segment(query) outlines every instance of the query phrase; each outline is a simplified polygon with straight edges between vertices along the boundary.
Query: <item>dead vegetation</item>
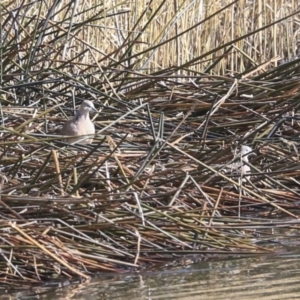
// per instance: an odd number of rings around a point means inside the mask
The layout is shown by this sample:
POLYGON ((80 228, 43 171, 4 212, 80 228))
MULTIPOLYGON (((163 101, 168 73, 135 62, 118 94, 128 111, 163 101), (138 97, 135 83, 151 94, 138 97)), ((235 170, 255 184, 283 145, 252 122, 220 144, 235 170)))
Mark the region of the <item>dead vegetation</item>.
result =
POLYGON ((275 222, 270 219, 276 216, 298 217, 300 169, 299 160, 299 59, 294 51, 298 29, 296 2, 271 1, 263 8, 262 2, 232 1, 214 1, 214 5, 201 7, 198 3, 182 1, 170 4, 152 1, 137 8, 120 6, 107 7, 91 2, 75 7, 68 3, 45 1, 35 3, 25 2, 2 5, 1 50, 1 108, 0 173, 1 187, 0 238, 1 244, 0 285, 12 288, 58 278, 88 277, 98 272, 108 271, 125 272, 150 263, 176 259, 180 255, 240 254, 270 252, 270 248, 258 247, 256 242, 269 238, 269 228, 297 226, 297 221, 275 222), (63 143, 53 132, 84 99, 92 100, 99 111, 95 118, 97 133, 93 144, 82 146, 63 143), (251 145, 256 155, 250 159, 251 174, 243 178, 239 172, 228 171, 227 164, 241 159, 235 150, 244 144, 251 145), (275 57, 279 54, 292 60, 287 62, 275 57))

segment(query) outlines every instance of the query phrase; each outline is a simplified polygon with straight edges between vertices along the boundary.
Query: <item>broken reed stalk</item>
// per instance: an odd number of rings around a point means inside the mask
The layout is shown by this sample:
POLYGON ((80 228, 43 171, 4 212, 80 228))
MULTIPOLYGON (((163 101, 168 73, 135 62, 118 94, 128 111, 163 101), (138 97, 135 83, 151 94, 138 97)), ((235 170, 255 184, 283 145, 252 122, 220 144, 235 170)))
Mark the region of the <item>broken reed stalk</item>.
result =
POLYGON ((62 178, 60 169, 60 165, 58 159, 56 150, 52 150, 52 155, 55 167, 55 170, 58 178, 58 182, 61 190, 61 195, 63 196, 64 194, 62 178))

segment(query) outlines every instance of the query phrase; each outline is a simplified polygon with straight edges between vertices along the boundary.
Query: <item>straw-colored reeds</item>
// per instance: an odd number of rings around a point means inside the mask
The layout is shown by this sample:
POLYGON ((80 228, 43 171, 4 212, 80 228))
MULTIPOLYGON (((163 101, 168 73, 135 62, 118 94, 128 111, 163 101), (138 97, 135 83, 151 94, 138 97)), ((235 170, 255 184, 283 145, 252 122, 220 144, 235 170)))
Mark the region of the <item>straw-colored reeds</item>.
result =
POLYGON ((269 237, 274 227, 298 226, 296 221, 271 223, 267 217, 282 216, 297 219, 298 211, 300 170, 298 149, 299 141, 299 59, 294 48, 297 39, 296 2, 290 1, 197 1, 151 1, 135 7, 87 2, 69 3, 49 1, 34 3, 26 2, 2 4, 1 41, 1 78, 0 201, 1 285, 9 284, 11 288, 23 283, 29 284, 58 277, 88 277, 98 272, 109 271, 124 272, 147 264, 190 254, 239 254, 271 252, 271 248, 259 247, 255 243, 269 237), (99 111, 94 119, 97 133, 92 145, 69 145, 53 133, 84 99, 92 100, 99 111), (242 161, 238 151, 242 144, 251 145, 257 155, 246 162, 252 171, 244 176, 238 171, 225 168, 233 162, 242 161), (278 54, 292 60, 288 62, 275 58, 278 54))

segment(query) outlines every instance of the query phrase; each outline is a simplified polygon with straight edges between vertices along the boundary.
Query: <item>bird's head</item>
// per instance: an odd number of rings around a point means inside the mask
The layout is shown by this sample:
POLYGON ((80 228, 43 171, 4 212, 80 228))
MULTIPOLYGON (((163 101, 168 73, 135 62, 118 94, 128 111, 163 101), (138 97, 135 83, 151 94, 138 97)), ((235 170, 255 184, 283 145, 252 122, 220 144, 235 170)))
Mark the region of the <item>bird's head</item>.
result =
POLYGON ((248 146, 244 145, 241 146, 240 154, 243 160, 248 161, 248 156, 252 155, 256 156, 256 154, 254 153, 252 148, 248 146))
POLYGON ((94 106, 93 102, 89 100, 84 100, 81 105, 80 110, 80 111, 85 112, 92 112, 90 111, 98 112, 94 106))

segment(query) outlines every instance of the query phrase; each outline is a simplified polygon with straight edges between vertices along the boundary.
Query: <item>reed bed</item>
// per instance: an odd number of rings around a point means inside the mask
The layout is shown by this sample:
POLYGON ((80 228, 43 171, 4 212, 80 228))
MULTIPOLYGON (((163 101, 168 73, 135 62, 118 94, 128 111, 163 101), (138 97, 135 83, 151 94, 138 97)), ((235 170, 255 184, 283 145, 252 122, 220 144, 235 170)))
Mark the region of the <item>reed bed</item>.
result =
MULTIPOLYGON (((285 227, 298 228, 300 167, 299 162, 299 60, 297 52, 292 52, 293 59, 286 61, 270 56, 270 49, 281 49, 275 42, 267 49, 260 49, 265 58, 263 64, 257 64, 255 53, 252 60, 244 53, 236 60, 227 57, 239 41, 247 44, 249 38, 255 45, 256 33, 265 38, 271 28, 272 20, 267 24, 259 24, 239 37, 231 39, 231 46, 225 41, 221 46, 193 52, 193 57, 178 64, 167 60, 178 56, 178 52, 168 53, 160 41, 137 52, 138 35, 134 39, 130 34, 116 47, 105 41, 103 52, 90 35, 96 34, 91 30, 98 20, 111 22, 128 11, 122 6, 122 12, 112 9, 109 17, 102 6, 91 6, 95 13, 87 16, 87 12, 68 4, 61 6, 56 2, 41 1, 39 8, 35 3, 24 2, 3 7, 1 85, 0 194, 0 238, 1 242, 0 285, 11 289, 60 278, 88 277, 101 272, 126 272, 157 263, 173 262, 182 255, 208 256, 225 254, 235 255, 273 252, 272 247, 261 247, 256 243, 269 239, 274 229, 285 227), (92 100, 99 111, 94 117, 97 133, 91 145, 70 145, 55 134, 56 128, 72 115, 75 107, 86 99, 92 100), (238 150, 243 144, 251 145, 256 156, 250 158, 251 173, 246 176, 230 170, 229 165, 240 160, 238 150), (205 68, 198 64, 206 57, 210 57, 205 68), (273 221, 278 216, 288 217, 289 221, 273 221), (160 64, 155 56, 164 52, 160 64), (154 67, 142 67, 146 60, 154 67)), ((130 25, 130 32, 155 27, 151 32, 157 32, 153 18, 161 16, 159 10, 154 10, 154 1, 152 10, 144 10, 130 25), (144 29, 138 29, 146 15, 149 20, 144 29)), ((227 9, 237 8, 235 0, 232 4, 223 1, 220 7, 216 4, 210 13, 223 18, 227 9)), ((281 5, 289 11, 281 20, 293 20, 296 10, 288 0, 281 5)), ((209 17, 203 24, 205 33, 211 25, 209 17)), ((191 44, 177 32, 176 39, 191 44)))

